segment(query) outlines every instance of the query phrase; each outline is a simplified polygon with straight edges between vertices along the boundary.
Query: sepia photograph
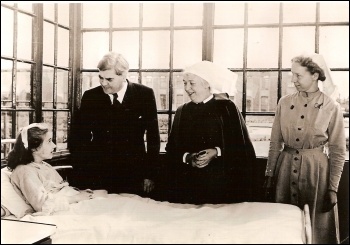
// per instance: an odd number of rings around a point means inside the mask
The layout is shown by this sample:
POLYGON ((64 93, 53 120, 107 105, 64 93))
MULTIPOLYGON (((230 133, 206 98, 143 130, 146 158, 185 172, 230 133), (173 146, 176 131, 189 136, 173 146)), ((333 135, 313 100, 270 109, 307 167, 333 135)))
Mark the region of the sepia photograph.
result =
POLYGON ((349 1, 343 1, 132 1, 1 1, 1 244, 286 244, 349 244, 349 1))

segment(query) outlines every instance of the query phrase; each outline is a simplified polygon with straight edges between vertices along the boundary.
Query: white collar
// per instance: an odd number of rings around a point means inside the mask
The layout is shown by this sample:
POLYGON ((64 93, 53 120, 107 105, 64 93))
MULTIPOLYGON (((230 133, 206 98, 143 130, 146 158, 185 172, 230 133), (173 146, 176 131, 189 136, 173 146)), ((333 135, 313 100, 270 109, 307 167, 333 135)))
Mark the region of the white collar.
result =
MULTIPOLYGON (((125 80, 122 85, 122 86, 121 90, 117 92, 118 96, 117 100, 118 100, 121 104, 123 100, 127 89, 128 82, 125 80)), ((113 103, 113 94, 108 94, 112 103, 113 103)))
POLYGON ((203 103, 206 103, 214 97, 212 93, 209 97, 204 100, 203 99, 203 103))

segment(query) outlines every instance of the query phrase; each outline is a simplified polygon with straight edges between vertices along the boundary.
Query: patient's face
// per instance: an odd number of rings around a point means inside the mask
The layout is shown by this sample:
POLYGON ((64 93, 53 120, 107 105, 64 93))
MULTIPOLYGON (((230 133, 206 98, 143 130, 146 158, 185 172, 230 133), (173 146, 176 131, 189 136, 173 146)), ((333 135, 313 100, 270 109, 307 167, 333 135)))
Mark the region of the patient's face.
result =
POLYGON ((56 147, 52 140, 52 132, 48 131, 43 137, 43 141, 41 145, 33 152, 33 155, 35 155, 35 159, 40 160, 51 159, 53 156, 53 152, 56 147))

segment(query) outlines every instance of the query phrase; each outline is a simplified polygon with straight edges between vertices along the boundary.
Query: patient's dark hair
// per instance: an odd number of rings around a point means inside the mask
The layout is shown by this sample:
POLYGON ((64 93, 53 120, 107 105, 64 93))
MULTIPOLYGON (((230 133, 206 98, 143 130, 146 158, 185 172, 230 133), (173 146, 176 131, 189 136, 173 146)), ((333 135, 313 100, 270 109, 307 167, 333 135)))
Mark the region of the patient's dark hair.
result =
POLYGON ((312 74, 318 73, 319 75, 318 80, 323 81, 327 80, 326 79, 325 73, 321 67, 320 69, 320 66, 311 59, 313 58, 302 56, 296 56, 298 57, 294 57, 291 61, 299 64, 304 67, 306 67, 308 71, 312 74))
POLYGON ((14 144, 14 146, 12 150, 9 154, 7 160, 7 166, 10 170, 14 170, 18 165, 25 165, 31 163, 34 159, 32 153, 35 149, 36 149, 43 143, 44 137, 48 131, 48 129, 44 124, 40 124, 40 126, 36 126, 32 127, 27 130, 28 146, 27 150, 23 143, 21 133, 23 129, 21 131, 18 135, 14 144))

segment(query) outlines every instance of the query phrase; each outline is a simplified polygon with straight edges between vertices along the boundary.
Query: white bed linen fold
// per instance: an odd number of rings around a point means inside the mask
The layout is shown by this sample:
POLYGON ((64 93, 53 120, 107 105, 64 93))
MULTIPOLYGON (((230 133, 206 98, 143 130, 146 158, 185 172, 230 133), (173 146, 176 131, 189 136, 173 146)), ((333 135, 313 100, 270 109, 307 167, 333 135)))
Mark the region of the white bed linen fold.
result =
POLYGON ((57 232, 51 237, 54 244, 63 243, 79 244, 84 243, 141 243, 146 244, 179 243, 183 244, 194 243, 242 243, 279 244, 283 243, 296 244, 303 244, 303 227, 302 210, 295 206, 286 204, 268 203, 244 203, 221 205, 204 205, 200 206, 168 203, 155 201, 148 198, 142 198, 138 196, 125 194, 119 195, 110 193, 107 198, 97 198, 70 205, 70 210, 57 212, 51 216, 37 216, 27 215, 21 220, 57 224, 57 232))

